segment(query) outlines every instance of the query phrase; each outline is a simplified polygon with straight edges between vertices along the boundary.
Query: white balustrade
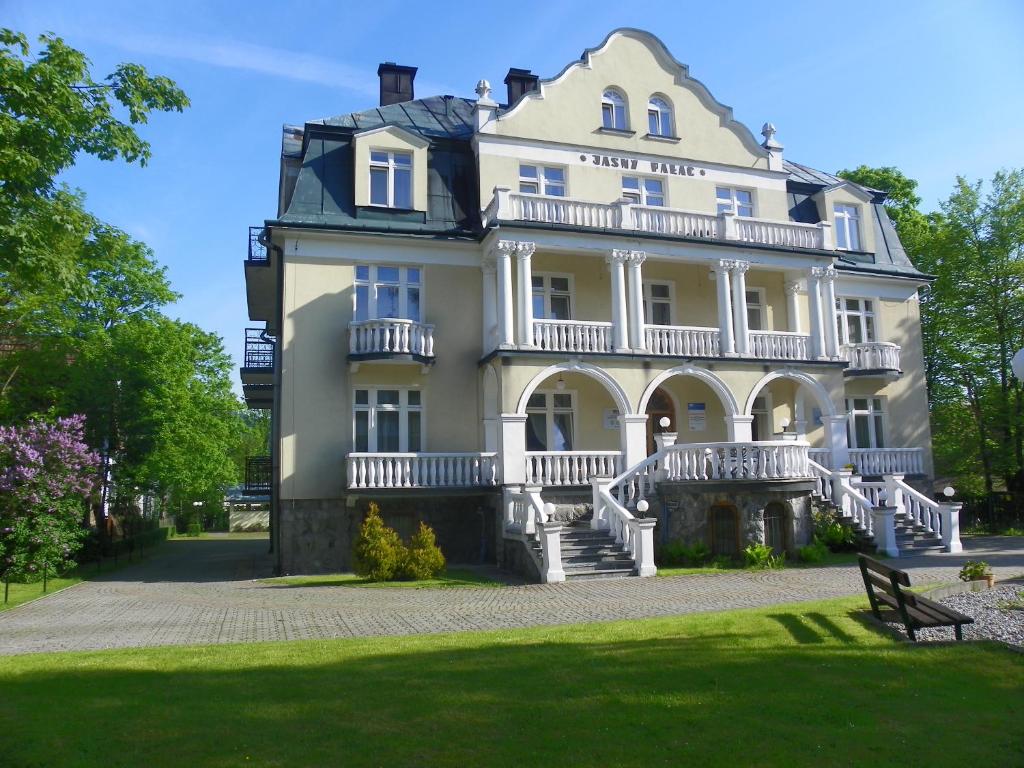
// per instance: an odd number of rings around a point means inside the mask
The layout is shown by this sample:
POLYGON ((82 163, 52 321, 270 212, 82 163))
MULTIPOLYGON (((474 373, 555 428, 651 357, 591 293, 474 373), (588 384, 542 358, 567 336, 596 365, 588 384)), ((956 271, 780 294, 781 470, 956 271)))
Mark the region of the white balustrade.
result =
POLYGON ((778 331, 749 331, 750 346, 750 356, 761 359, 796 360, 809 360, 809 336, 804 334, 778 331))
POLYGON ((526 465, 526 482, 531 485, 548 486, 561 486, 588 485, 592 476, 609 477, 617 475, 621 470, 622 453, 618 451, 582 451, 546 452, 529 452, 525 453, 526 465))
POLYGON ((597 203, 564 197, 511 193, 509 197, 512 213, 512 218, 516 220, 563 224, 572 226, 617 229, 621 225, 618 205, 597 203))
POLYGON ((833 482, 832 500, 842 516, 860 527, 867 536, 873 536, 873 512, 875 505, 853 484, 860 481, 849 472, 842 470, 832 472, 833 482))
POLYGON ((492 486, 498 484, 496 453, 381 453, 350 453, 347 457, 348 480, 349 488, 419 488, 492 486))
MULTIPOLYGON (((811 475, 814 479, 816 484, 816 491, 819 496, 826 501, 831 501, 833 497, 833 491, 832 470, 826 465, 819 464, 812 455, 808 462, 808 465, 811 475)), ((809 454, 813 451, 819 449, 810 449, 809 454)))
POLYGON ((677 326, 645 325, 645 337, 647 349, 653 354, 675 356, 716 357, 720 354, 720 331, 716 328, 677 326))
POLYGON ((860 475, 877 476, 888 474, 900 474, 904 475, 924 473, 923 450, 919 448, 849 448, 850 460, 860 475))
POLYGON ((941 538, 944 548, 949 552, 962 552, 962 546, 959 535, 959 513, 962 505, 955 503, 941 503, 929 498, 905 482, 902 474, 885 475, 884 482, 892 498, 889 503, 904 515, 905 522, 941 538))
POLYGON ((787 247, 812 248, 819 249, 823 247, 822 230, 817 225, 761 219, 741 216, 735 216, 737 239, 744 242, 750 242, 787 247))
POLYGON ((659 468, 663 471, 665 479, 672 481, 746 479, 774 480, 811 477, 807 444, 790 441, 762 441, 749 443, 739 442, 676 444, 668 447, 659 453, 664 455, 659 468))
POLYGON ((533 327, 534 344, 541 349, 549 351, 568 352, 610 352, 612 348, 612 322, 602 322, 556 320, 534 320, 533 327))
POLYGON ((647 206, 631 205, 633 228, 639 231, 683 237, 705 239, 719 239, 719 218, 715 215, 679 210, 656 206, 647 206))
POLYGON ((808 448, 809 459, 818 464, 825 470, 830 471, 833 467, 832 453, 830 449, 824 448, 808 448))
POLYGON ((878 507, 886 506, 888 502, 885 491, 886 487, 886 483, 882 481, 851 480, 851 485, 866 498, 873 506, 878 507))
POLYGON ((849 371, 900 371, 900 345, 888 342, 871 342, 869 343, 845 344, 840 347, 840 356, 849 363, 849 371))
POLYGON ((434 357, 433 326, 405 319, 375 319, 350 322, 349 354, 387 353, 419 355, 425 357, 434 357))

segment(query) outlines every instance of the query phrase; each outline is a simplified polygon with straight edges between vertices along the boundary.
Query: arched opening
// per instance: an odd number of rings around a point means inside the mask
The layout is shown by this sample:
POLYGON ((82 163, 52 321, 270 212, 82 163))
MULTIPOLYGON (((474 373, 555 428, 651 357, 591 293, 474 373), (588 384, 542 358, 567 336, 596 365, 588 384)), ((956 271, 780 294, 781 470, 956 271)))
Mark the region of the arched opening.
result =
POLYGON ((647 404, 646 413, 648 417, 647 424, 647 452, 649 456, 657 451, 655 435, 667 432, 676 432, 678 428, 676 405, 672 397, 665 389, 658 387, 653 393, 647 404), (667 419, 667 423, 661 423, 667 419))
POLYGON ((652 381, 641 400, 640 405, 645 413, 651 413, 651 404, 656 402, 655 396, 661 390, 674 405, 676 418, 671 431, 677 432, 677 443, 692 443, 721 442, 730 439, 729 418, 738 414, 738 408, 735 399, 725 384, 710 372, 703 369, 686 366, 665 371, 652 381))
POLYGON ((746 402, 746 414, 752 417, 751 430, 754 441, 787 440, 807 441, 811 447, 811 459, 830 467, 830 451, 838 436, 845 443, 845 435, 833 436, 830 431, 835 428, 830 419, 835 413, 835 407, 829 393, 819 381, 804 373, 792 371, 780 371, 767 374, 752 389, 746 402))
POLYGON ((738 557, 740 550, 740 538, 739 513, 737 508, 734 504, 724 503, 716 503, 709 508, 709 524, 711 535, 711 549, 713 555, 734 558, 738 557))
POLYGON ((764 509, 764 544, 772 549, 774 554, 781 554, 788 548, 787 531, 788 508, 780 502, 771 502, 764 509))

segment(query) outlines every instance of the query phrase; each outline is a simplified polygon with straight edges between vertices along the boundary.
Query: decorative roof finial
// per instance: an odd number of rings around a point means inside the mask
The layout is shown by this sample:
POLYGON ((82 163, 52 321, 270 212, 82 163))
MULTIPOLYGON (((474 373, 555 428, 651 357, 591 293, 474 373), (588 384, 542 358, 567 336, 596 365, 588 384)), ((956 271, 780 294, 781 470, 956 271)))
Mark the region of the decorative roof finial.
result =
POLYGON ((490 83, 485 79, 478 80, 475 91, 478 96, 479 100, 490 100, 491 88, 490 83))
POLYGON ((761 130, 761 134, 765 139, 765 146, 774 143, 774 137, 777 132, 776 127, 770 122, 765 122, 761 130))

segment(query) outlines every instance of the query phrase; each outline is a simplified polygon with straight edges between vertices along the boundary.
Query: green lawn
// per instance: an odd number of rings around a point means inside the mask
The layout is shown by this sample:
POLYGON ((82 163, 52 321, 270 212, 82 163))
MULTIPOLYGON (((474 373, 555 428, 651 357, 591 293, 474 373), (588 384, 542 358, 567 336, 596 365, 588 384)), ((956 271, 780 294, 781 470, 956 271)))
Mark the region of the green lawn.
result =
MULTIPOLYGON (((696 567, 674 566, 659 566, 657 576, 705 575, 746 570, 740 565, 726 567, 696 567)), ((858 552, 845 552, 837 553, 829 552, 822 561, 814 563, 807 563, 787 560, 785 568, 806 568, 825 567, 833 565, 851 565, 857 563, 858 552)), ((877 559, 884 559, 885 555, 872 555, 877 559)))
POLYGON ((991 644, 910 646, 868 629, 853 615, 866 601, 852 598, 774 608, 651 620, 484 633, 22 656, 0 660, 0 753, 4 766, 382 766, 853 766, 1004 766, 1024 764, 1024 657, 991 644))
POLYGON ((391 588, 484 587, 504 587, 504 583, 474 571, 454 568, 435 578, 417 581, 374 582, 351 573, 328 574, 301 576, 292 576, 264 579, 264 583, 279 585, 304 587, 311 586, 331 586, 391 588))

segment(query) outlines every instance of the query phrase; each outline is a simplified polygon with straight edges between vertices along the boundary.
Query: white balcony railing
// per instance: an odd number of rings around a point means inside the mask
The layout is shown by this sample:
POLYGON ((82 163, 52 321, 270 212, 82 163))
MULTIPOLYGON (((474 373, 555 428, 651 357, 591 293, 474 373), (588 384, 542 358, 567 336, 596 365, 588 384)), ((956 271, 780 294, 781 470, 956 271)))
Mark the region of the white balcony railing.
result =
POLYGON ((599 322, 556 320, 534 320, 533 327, 534 344, 542 350, 565 352, 608 352, 612 350, 612 322, 599 322))
POLYGON ((529 452, 525 453, 526 467, 526 481, 527 485, 560 486, 587 485, 592 477, 612 477, 618 475, 621 470, 622 454, 618 451, 562 451, 529 452))
POLYGON ((498 482, 496 453, 395 453, 377 452, 373 453, 350 453, 347 457, 347 476, 349 488, 385 489, 390 488, 427 488, 493 486, 498 482))
POLYGON ((742 241, 787 247, 811 248, 822 249, 822 229, 816 225, 751 218, 736 216, 735 220, 737 239, 742 241))
POLYGON ((807 444, 788 441, 763 441, 747 443, 736 442, 677 444, 664 449, 660 468, 664 471, 665 479, 673 481, 749 479, 771 480, 805 478, 811 477, 807 444))
POLYGON ((710 357, 717 357, 720 353, 719 341, 721 332, 716 328, 676 326, 645 325, 646 346, 653 354, 660 355, 710 357))
POLYGON ((601 228, 619 228, 619 211, 617 206, 572 199, 563 197, 522 194, 510 194, 510 200, 513 219, 527 221, 563 224, 573 226, 601 228))
POLYGON ((843 344, 840 349, 841 356, 849 363, 849 371, 900 371, 900 346, 890 342, 867 342, 869 343, 843 344))
POLYGON ((803 360, 809 359, 809 336, 804 334, 778 331, 749 331, 749 337, 750 355, 755 358, 764 359, 803 360))
POLYGON ((632 205, 632 215, 633 229, 640 231, 682 237, 714 240, 719 238, 719 221, 716 215, 699 213, 654 206, 642 206, 632 205))
POLYGON ((434 357, 433 326, 406 319, 375 319, 350 322, 349 354, 389 353, 418 355, 424 357, 434 357))
POLYGON ((907 475, 924 473, 923 449, 919 448, 849 448, 850 460, 859 475, 879 476, 889 474, 900 474, 907 475))

